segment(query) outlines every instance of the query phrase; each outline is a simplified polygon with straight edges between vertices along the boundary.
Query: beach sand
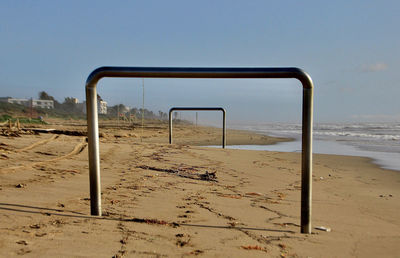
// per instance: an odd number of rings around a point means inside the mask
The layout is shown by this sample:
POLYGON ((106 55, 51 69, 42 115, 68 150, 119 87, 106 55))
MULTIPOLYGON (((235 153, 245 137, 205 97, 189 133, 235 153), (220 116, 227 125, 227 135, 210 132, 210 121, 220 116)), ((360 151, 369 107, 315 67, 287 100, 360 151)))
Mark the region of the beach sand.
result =
MULTIPOLYGON (((310 235, 300 233, 300 153, 286 153, 199 147, 203 145, 218 145, 221 141, 221 129, 187 126, 174 128, 174 145, 167 144, 168 132, 164 124, 146 127, 142 134, 141 129, 100 127, 101 182, 102 186, 102 217, 90 217, 87 143, 84 136, 57 134, 22 135, 18 137, 0 137, 0 257, 7 257, 21 255, 32 257, 176 257, 184 256, 229 257, 400 257, 400 172, 380 169, 366 158, 330 155, 314 155, 312 226, 331 228, 330 232, 314 229, 310 235)), ((228 131, 227 144, 268 144, 284 140, 241 131, 228 131)), ((86 131, 84 126, 75 124, 63 125, 53 123, 51 128, 80 131, 86 131)))

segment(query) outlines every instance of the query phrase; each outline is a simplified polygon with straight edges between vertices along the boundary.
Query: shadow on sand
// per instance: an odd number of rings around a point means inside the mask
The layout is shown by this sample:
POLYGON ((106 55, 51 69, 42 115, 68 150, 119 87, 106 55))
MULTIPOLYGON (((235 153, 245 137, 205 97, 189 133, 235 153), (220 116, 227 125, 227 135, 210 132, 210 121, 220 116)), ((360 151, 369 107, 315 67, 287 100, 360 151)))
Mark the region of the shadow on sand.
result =
POLYGON ((191 227, 208 228, 224 229, 237 230, 252 230, 259 231, 274 232, 289 233, 293 234, 296 232, 289 230, 284 230, 261 228, 248 227, 220 226, 212 225, 190 224, 185 223, 169 222, 161 220, 156 219, 134 218, 112 217, 108 215, 101 216, 92 216, 83 214, 78 212, 65 210, 40 207, 18 204, 0 203, 0 210, 11 211, 22 213, 39 214, 49 216, 56 216, 74 218, 91 219, 102 220, 106 220, 126 222, 153 224, 166 225, 174 227, 185 226, 191 227))

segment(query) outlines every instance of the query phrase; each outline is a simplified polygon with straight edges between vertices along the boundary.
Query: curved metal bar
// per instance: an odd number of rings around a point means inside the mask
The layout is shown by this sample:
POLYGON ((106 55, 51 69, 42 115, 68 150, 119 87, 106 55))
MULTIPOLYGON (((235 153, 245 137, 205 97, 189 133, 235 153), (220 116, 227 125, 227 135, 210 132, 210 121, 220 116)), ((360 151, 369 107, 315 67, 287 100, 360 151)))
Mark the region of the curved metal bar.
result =
POLYGON ((294 67, 274 68, 220 68, 222 67, 214 68, 205 67, 193 68, 171 67, 101 67, 94 70, 88 77, 86 83, 86 87, 93 87, 100 79, 105 77, 144 78, 232 78, 230 79, 239 78, 294 78, 300 80, 304 88, 313 88, 313 84, 310 76, 302 70, 294 67))
POLYGON ((101 216, 101 210, 100 165, 99 152, 99 145, 98 122, 96 85, 101 78, 108 77, 167 78, 273 78, 293 78, 297 79, 302 83, 303 89, 302 132, 302 178, 301 201, 301 233, 311 233, 311 204, 312 182, 312 134, 313 112, 313 83, 310 76, 299 68, 196 68, 182 68, 178 67, 174 68, 156 67, 100 67, 92 72, 87 79, 86 84, 87 117, 88 123, 88 141, 89 163, 90 190, 91 204, 91 214, 101 216))
POLYGON ((222 148, 225 148, 226 144, 226 111, 224 108, 220 107, 174 107, 169 110, 169 144, 172 144, 172 112, 175 111, 222 111, 223 115, 223 119, 222 136, 222 148))

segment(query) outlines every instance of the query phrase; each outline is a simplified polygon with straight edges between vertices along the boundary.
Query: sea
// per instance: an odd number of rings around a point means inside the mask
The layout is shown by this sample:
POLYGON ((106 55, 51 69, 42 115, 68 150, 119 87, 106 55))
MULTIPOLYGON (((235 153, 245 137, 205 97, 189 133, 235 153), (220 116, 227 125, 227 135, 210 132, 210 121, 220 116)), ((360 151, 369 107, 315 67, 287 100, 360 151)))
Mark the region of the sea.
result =
MULTIPOLYGON (((313 153, 368 157, 382 168, 400 171, 400 123, 320 123, 313 126, 313 153)), ((293 138, 295 140, 288 142, 284 142, 273 145, 233 145, 227 146, 227 148, 238 149, 259 150, 289 152, 301 152, 301 132, 302 128, 301 124, 281 123, 261 123, 263 124, 241 125, 233 125, 228 128, 252 131, 261 134, 272 136, 293 138)))

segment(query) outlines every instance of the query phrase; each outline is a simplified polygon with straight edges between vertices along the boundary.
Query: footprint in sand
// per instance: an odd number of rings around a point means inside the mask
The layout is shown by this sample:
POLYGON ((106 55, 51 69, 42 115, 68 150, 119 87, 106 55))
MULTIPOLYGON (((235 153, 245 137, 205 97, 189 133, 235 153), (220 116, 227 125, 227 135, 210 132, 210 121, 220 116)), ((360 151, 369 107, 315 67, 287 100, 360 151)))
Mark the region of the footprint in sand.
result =
POLYGON ((190 235, 181 233, 175 235, 176 239, 176 245, 180 247, 182 247, 188 245, 190 241, 191 240, 190 235))

